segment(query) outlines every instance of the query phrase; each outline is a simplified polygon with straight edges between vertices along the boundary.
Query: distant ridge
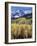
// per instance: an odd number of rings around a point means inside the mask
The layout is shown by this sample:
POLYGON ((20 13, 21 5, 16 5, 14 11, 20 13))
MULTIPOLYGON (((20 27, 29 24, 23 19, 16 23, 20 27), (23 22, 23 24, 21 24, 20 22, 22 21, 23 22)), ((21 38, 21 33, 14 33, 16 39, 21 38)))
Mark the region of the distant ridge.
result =
POLYGON ((25 14, 22 16, 17 17, 15 18, 14 16, 10 18, 12 19, 23 18, 23 17, 28 18, 32 18, 32 13, 30 14, 26 14, 25 16, 25 14))
POLYGON ((11 19, 14 19, 22 17, 28 18, 32 18, 32 11, 26 10, 27 11, 21 10, 17 10, 16 12, 12 12, 11 15, 11 19))

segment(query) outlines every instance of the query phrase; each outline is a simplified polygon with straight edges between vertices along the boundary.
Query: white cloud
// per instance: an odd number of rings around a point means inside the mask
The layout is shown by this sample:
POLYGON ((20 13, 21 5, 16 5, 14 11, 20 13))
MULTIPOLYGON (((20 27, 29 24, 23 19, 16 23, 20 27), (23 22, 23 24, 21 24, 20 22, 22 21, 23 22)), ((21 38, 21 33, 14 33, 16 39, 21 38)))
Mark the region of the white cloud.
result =
POLYGON ((29 10, 28 10, 23 12, 26 14, 33 12, 29 10))
POLYGON ((16 18, 20 17, 16 15, 17 16, 13 16, 16 18))

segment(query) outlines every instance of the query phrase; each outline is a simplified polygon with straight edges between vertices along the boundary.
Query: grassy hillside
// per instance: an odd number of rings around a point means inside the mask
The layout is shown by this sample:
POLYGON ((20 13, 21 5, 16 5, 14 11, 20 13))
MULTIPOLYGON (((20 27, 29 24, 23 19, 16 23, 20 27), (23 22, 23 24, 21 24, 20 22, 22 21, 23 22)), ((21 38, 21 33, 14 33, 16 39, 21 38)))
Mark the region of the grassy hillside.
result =
POLYGON ((19 19, 12 20, 11 27, 11 39, 18 39, 27 38, 31 38, 32 36, 32 21, 31 23, 32 19, 30 18, 31 19, 23 18, 17 18, 19 19))
POLYGON ((10 21, 13 23, 20 23, 25 22, 23 23, 27 22, 25 23, 30 22, 32 21, 31 17, 30 19, 24 18, 20 18, 10 21))

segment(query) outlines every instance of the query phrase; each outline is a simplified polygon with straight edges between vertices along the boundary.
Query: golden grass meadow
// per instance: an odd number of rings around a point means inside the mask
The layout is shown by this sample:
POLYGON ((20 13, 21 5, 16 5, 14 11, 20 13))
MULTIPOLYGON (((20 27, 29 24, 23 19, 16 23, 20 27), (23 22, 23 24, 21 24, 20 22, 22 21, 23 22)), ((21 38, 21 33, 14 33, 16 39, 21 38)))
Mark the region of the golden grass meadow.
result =
POLYGON ((11 39, 21 39, 28 38, 32 38, 32 21, 31 23, 32 19, 33 18, 26 19, 28 18, 17 18, 19 19, 12 20, 11 23, 11 39))

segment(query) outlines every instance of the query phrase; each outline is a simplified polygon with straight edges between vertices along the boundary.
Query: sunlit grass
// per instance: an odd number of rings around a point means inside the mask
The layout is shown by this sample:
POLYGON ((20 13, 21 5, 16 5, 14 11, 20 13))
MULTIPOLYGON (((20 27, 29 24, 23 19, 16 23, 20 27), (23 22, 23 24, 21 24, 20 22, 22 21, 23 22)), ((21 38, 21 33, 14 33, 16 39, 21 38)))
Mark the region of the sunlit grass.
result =
POLYGON ((25 36, 28 37, 28 35, 32 36, 32 25, 23 24, 19 24, 13 23, 15 24, 11 24, 11 27, 12 37, 14 34, 15 38, 20 35, 22 35, 24 38, 25 36))
POLYGON ((28 18, 17 18, 19 19, 12 20, 12 23, 20 22, 20 21, 24 22, 27 21, 31 21, 33 19, 31 18, 26 19, 28 18))

